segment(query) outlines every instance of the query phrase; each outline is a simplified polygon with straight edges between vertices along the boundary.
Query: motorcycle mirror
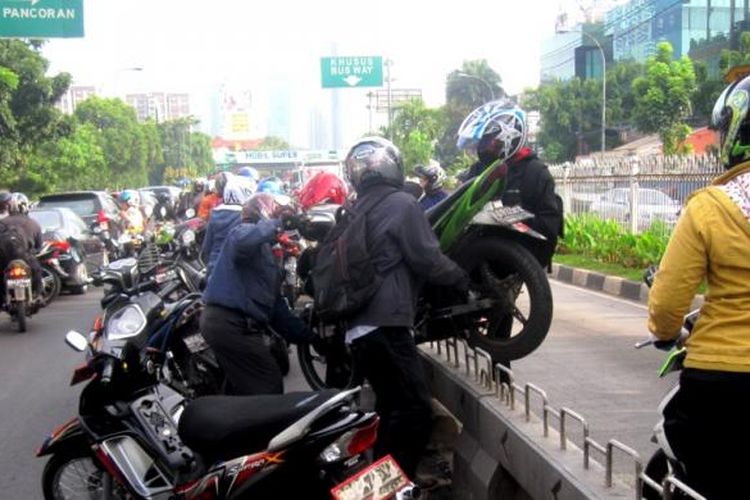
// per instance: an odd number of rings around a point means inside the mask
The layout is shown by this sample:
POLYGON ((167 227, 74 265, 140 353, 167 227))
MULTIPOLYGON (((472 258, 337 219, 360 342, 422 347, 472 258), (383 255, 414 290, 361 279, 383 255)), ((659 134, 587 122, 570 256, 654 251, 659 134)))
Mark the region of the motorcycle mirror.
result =
POLYGON ((194 209, 191 208, 186 210, 185 214, 187 218, 191 218, 195 217, 196 213, 194 209))
POLYGON ((650 288, 653 284, 654 280, 658 267, 654 265, 650 265, 645 271, 643 276, 643 280, 646 285, 650 288))
POLYGON ((79 352, 84 352, 88 345, 88 341, 85 336, 75 330, 71 330, 66 333, 65 340, 66 344, 73 349, 79 352))

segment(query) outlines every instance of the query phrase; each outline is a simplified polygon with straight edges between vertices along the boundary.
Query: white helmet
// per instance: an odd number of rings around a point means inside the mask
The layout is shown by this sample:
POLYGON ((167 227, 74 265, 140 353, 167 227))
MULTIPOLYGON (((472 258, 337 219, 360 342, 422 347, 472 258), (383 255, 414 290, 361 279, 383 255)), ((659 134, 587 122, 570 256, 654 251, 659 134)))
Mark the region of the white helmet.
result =
POLYGON ((526 113, 509 100, 497 100, 485 104, 477 108, 466 117, 458 131, 457 148, 462 149, 475 149, 480 158, 505 161, 513 156, 525 145, 527 136, 526 113))

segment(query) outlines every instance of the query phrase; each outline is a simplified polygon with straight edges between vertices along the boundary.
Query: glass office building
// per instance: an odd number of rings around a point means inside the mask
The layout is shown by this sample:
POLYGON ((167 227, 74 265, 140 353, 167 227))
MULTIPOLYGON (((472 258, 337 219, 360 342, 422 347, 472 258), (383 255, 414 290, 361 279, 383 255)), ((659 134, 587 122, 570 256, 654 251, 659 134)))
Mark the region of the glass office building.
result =
POLYGON ((642 62, 655 53, 656 45, 662 41, 669 41, 674 49, 674 58, 689 54, 690 48, 708 41, 724 38, 729 46, 730 27, 747 19, 747 2, 740 0, 633 0, 626 4, 613 8, 605 14, 605 34, 612 37, 613 57, 615 61, 627 59, 632 59, 642 62))
POLYGON ((576 26, 573 30, 563 33, 559 33, 543 41, 542 46, 541 65, 541 82, 548 82, 558 80, 568 80, 576 76, 583 79, 592 78, 601 79, 603 72, 601 53, 592 38, 599 42, 604 51, 606 60, 611 62, 611 50, 609 40, 603 33, 603 25, 593 23, 576 26))

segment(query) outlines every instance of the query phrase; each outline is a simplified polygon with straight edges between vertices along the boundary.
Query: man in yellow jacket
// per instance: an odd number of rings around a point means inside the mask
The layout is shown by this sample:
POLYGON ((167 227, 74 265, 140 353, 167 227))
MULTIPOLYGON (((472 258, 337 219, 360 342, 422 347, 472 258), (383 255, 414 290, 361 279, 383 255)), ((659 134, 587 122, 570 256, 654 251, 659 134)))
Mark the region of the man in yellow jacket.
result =
POLYGON ((687 352, 678 390, 665 409, 664 431, 668 441, 667 452, 682 463, 688 484, 709 499, 749 497, 744 484, 746 453, 750 448, 750 428, 748 424, 750 404, 750 119, 748 105, 750 101, 750 76, 728 86, 717 100, 711 120, 712 127, 719 131, 721 159, 728 171, 713 182, 712 186, 698 191, 691 196, 671 237, 649 296, 649 330, 661 340, 670 340, 679 336, 685 315, 701 282, 706 281, 707 291, 699 318, 686 342, 687 352))

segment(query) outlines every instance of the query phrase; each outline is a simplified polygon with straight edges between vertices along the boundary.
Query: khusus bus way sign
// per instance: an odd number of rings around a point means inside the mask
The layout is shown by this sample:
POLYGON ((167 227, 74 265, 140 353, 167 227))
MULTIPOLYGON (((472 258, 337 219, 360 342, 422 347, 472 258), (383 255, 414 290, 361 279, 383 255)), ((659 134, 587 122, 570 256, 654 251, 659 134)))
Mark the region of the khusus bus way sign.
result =
POLYGON ((340 57, 325 57, 321 58, 321 65, 322 87, 327 88, 350 87, 381 87, 383 83, 383 62, 381 56, 360 56, 358 57, 346 56, 340 57))
POLYGON ((83 0, 0 0, 0 38, 18 37, 29 38, 57 38, 84 37, 83 12, 83 0))

